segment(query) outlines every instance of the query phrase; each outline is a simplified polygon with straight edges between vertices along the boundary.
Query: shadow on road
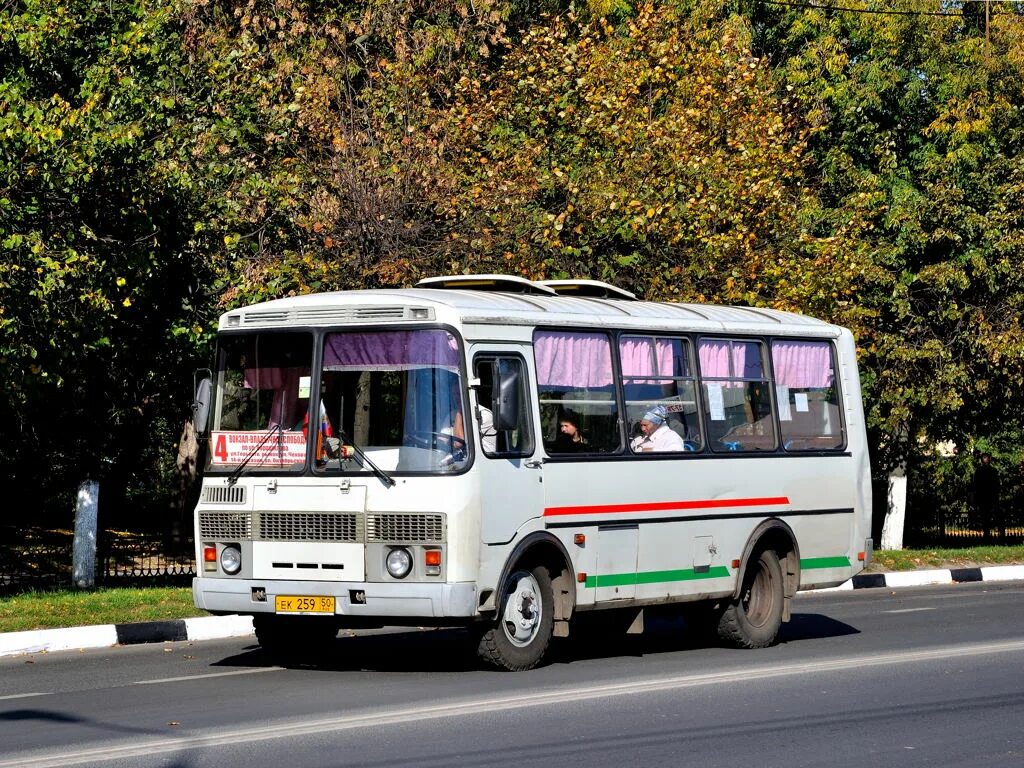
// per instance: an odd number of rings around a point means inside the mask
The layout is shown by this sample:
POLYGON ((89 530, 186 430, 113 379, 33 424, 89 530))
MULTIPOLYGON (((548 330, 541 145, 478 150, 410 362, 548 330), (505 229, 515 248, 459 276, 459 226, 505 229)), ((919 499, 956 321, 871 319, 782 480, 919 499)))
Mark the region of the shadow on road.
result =
MULTIPOLYGON (((271 655, 256 645, 249 646, 243 652, 220 660, 213 666, 230 667, 257 667, 278 666, 321 669, 325 671, 437 672, 459 672, 490 670, 476 658, 476 632, 464 629, 396 629, 371 633, 342 631, 337 639, 323 649, 300 650, 287 656, 271 655)), ((622 624, 588 621, 582 626, 574 625, 570 638, 553 640, 547 659, 548 664, 567 664, 587 660, 621 657, 637 657, 713 647, 717 644, 706 632, 691 631, 682 618, 669 616, 648 617, 644 633, 629 635, 622 624)), ((796 613, 780 632, 779 642, 785 644, 799 641, 859 634, 859 629, 823 615, 796 613)))

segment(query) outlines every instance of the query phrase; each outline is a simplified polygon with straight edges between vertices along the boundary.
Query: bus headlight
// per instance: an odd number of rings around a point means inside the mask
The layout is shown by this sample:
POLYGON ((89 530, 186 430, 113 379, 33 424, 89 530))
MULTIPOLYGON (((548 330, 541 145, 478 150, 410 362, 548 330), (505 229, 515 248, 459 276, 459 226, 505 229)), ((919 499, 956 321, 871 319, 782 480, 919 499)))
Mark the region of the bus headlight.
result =
POLYGON ((225 547, 221 550, 219 561, 222 569, 225 573, 232 575, 237 574, 241 568, 241 553, 239 548, 233 544, 225 547))
POLYGON ((393 577, 399 579, 405 578, 410 572, 412 568, 413 562, 412 556, 408 550, 404 548, 395 548, 390 551, 386 558, 386 568, 389 574, 393 577))

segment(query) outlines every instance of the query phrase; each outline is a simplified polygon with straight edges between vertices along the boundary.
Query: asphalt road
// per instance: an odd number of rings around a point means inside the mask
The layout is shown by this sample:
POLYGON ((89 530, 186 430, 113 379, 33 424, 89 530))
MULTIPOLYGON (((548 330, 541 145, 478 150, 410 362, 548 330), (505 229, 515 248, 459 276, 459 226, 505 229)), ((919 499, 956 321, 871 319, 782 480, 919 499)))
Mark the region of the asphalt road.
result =
POLYGON ((477 668, 463 634, 454 631, 398 632, 339 638, 332 658, 286 669, 273 666, 249 640, 172 643, 0 659, 0 766, 162 766, 181 768, 384 766, 653 766, 668 763, 689 766, 905 766, 984 767, 1024 765, 1024 583, 1006 583, 898 590, 873 589, 800 596, 778 647, 754 652, 697 646, 679 623, 663 622, 642 638, 578 639, 560 648, 550 666, 518 675, 477 668))

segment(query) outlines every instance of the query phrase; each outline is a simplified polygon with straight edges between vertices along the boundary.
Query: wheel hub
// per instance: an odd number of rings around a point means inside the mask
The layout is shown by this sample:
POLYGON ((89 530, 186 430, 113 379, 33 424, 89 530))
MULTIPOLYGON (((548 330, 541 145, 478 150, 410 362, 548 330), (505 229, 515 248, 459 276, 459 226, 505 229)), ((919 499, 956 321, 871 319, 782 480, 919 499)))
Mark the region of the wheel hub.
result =
POLYGON ((538 596, 539 588, 531 574, 522 573, 515 576, 515 586, 507 601, 503 617, 503 623, 507 637, 514 645, 523 646, 529 644, 537 635, 541 619, 541 604, 538 596))

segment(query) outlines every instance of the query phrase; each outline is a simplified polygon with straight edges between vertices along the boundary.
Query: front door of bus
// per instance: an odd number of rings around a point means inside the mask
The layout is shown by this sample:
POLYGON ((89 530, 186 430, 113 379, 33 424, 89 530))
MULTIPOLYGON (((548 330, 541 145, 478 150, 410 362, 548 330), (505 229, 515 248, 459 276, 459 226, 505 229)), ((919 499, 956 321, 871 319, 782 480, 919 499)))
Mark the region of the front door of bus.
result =
POLYGON ((525 522, 542 514, 543 508, 542 464, 535 457, 539 450, 529 403, 530 371, 526 356, 518 345, 487 345, 486 349, 479 347, 474 349, 473 364, 474 392, 473 405, 476 445, 475 469, 480 473, 481 505, 481 539, 486 544, 501 544, 510 542, 525 522), (517 389, 521 397, 517 429, 498 432, 493 427, 494 377, 499 365, 504 374, 518 377, 517 389))

